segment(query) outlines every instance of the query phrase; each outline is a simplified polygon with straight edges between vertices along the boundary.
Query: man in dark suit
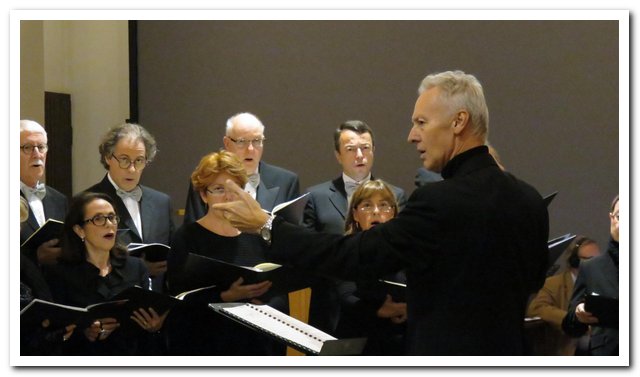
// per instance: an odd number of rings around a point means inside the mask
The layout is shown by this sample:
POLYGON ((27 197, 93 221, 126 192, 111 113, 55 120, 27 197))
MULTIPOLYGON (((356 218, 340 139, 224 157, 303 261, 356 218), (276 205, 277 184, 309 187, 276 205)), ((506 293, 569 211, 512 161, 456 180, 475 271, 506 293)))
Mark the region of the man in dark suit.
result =
MULTIPOLYGON (((157 151, 155 139, 145 128, 136 124, 125 123, 110 129, 104 137, 99 147, 102 164, 108 172, 102 180, 84 191, 103 193, 109 195, 114 201, 117 212, 121 219, 118 225, 118 236, 120 241, 125 244, 134 243, 160 243, 169 245, 174 228, 170 198, 167 194, 161 192, 139 184, 142 173, 148 163, 153 160, 157 151)), ((163 277, 167 267, 166 261, 152 262, 144 259, 150 274, 153 279, 152 284, 153 290, 162 291, 163 287, 163 277)))
MULTIPOLYGON (((278 204, 294 199, 299 196, 299 180, 296 174, 288 170, 261 161, 264 148, 264 125, 255 115, 248 113, 240 113, 228 118, 226 125, 226 134, 223 139, 224 148, 238 156, 242 161, 250 179, 245 188, 260 204, 263 208, 270 211, 278 204)), ((191 223, 206 215, 207 208, 190 183, 185 208, 184 223, 191 223)))
POLYGON ((481 86, 475 77, 459 71, 428 75, 422 82, 412 118, 413 124, 407 141, 415 144, 425 168, 442 174, 443 180, 417 188, 397 217, 370 230, 347 236, 311 232, 260 211, 252 200, 229 181, 226 186, 240 195, 238 201, 215 205, 235 227, 247 232, 259 232, 271 245, 269 257, 350 280, 373 279, 404 268, 407 276, 407 353, 411 355, 522 355, 524 351, 524 322, 526 302, 530 294, 537 291, 544 282, 547 257, 548 213, 542 198, 533 187, 501 171, 485 145, 488 129, 488 111, 481 86))
POLYGON ((585 310, 585 295, 593 294, 618 299, 619 295, 619 214, 618 195, 614 200, 609 214, 611 226, 610 231, 611 236, 607 252, 582 262, 575 283, 570 305, 567 313, 562 322, 562 328, 564 332, 573 337, 579 337, 587 333, 591 327, 588 351, 588 355, 601 356, 619 356, 619 320, 601 324, 599 319, 595 314, 585 310))
MULTIPOLYGON (((45 171, 46 158, 48 149, 47 142, 47 133, 41 125, 31 120, 20 120, 20 176, 21 196, 27 200, 30 208, 28 218, 21 228, 20 237, 21 244, 25 241, 49 218, 63 221, 68 207, 68 200, 66 196, 53 188, 45 185, 42 181, 45 171)), ((35 264, 49 264, 56 263, 56 259, 60 254, 61 250, 58 245, 59 239, 53 239, 43 243, 36 249, 23 251, 35 264)))
MULTIPOLYGON (((374 160, 375 140, 373 132, 369 125, 359 120, 350 120, 342 123, 334 132, 334 154, 342 169, 342 174, 336 178, 311 187, 307 190, 310 194, 304 210, 303 223, 305 227, 316 231, 340 234, 345 234, 345 220, 348 209, 348 201, 359 184, 373 179, 371 172, 374 160)), ((339 318, 339 303, 335 283, 324 279, 316 282, 312 289, 309 323, 327 332, 334 332, 339 318)), ((389 184, 397 200, 399 209, 403 208, 406 203, 404 190, 389 184)))

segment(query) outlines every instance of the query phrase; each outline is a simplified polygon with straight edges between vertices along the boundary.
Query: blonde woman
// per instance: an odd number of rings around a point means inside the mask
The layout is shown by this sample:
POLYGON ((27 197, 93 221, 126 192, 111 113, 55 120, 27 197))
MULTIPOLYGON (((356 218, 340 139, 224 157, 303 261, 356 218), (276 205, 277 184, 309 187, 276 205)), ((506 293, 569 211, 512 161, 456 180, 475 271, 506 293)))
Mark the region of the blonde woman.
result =
MULTIPOLYGON (((341 315, 337 330, 338 337, 359 337, 363 336, 368 338, 367 344, 363 352, 364 355, 402 355, 404 350, 404 339, 405 323, 407 316, 406 303, 393 298, 378 282, 359 282, 343 281, 338 286, 341 305, 341 315)), ((345 222, 345 232, 349 234, 368 230, 395 217, 398 212, 398 205, 392 190, 383 180, 372 180, 362 184, 354 191, 345 222)), ((406 278, 402 271, 385 278, 385 280, 406 283, 406 278)))

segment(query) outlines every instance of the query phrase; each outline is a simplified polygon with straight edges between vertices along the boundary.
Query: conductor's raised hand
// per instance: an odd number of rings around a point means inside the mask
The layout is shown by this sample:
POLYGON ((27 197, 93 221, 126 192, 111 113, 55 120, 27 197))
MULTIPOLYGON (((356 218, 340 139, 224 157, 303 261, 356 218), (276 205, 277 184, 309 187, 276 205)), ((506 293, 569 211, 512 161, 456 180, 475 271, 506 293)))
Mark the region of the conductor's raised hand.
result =
POLYGON ((267 221, 269 216, 260 206, 260 204, 234 182, 228 178, 225 183, 225 189, 235 194, 238 199, 232 202, 218 203, 212 205, 212 208, 223 212, 223 217, 228 220, 233 227, 245 233, 250 233, 257 234, 259 230, 267 221))

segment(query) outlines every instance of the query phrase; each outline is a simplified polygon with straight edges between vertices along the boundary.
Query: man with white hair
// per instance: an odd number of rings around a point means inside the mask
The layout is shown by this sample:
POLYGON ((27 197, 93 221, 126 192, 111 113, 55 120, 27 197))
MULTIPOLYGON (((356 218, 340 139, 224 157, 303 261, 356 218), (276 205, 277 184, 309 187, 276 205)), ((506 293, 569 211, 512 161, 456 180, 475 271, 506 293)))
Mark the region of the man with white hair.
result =
MULTIPOLYGON (((285 169, 261 161, 263 155, 265 138, 264 133, 265 126, 254 114, 244 112, 234 115, 227 120, 226 131, 223 141, 224 148, 238 156, 242 162, 249 177, 249 181, 244 188, 251 196, 259 202, 262 208, 270 211, 278 204, 294 199, 299 196, 299 180, 297 174, 285 169)), ((194 222, 205 215, 207 211, 206 206, 190 184, 185 210, 184 224, 194 222)))
POLYGON ((407 140, 414 145, 426 169, 441 173, 443 180, 426 185, 415 190, 398 216, 369 230, 346 236, 310 231, 263 212, 251 198, 228 180, 226 188, 236 193, 239 200, 214 205, 234 227, 244 232, 260 234, 270 247, 266 255, 270 260, 349 280, 376 280, 404 268, 407 276, 407 355, 524 355, 524 322, 526 303, 530 294, 539 290, 544 283, 548 253, 547 245, 549 226, 546 204, 535 188, 500 169, 486 146, 489 114, 481 84, 475 77, 460 71, 448 71, 427 76, 421 84, 411 120, 412 124, 407 140))
MULTIPOLYGON (((27 200, 30 208, 28 219, 21 228, 20 239, 21 244, 50 218, 63 221, 68 207, 68 200, 66 196, 43 182, 48 147, 47 142, 47 134, 44 128, 37 122, 30 120, 20 120, 20 186, 21 196, 27 200)), ((36 250, 23 250, 33 261, 39 264, 54 264, 61 251, 58 239, 52 239, 41 244, 36 250)))

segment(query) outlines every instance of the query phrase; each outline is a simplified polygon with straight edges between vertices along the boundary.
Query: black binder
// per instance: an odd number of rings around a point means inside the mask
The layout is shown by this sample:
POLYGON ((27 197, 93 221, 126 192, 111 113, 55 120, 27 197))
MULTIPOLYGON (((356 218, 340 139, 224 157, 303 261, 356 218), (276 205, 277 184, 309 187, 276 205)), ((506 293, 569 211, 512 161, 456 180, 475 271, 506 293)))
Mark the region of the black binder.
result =
POLYGON ((561 265, 560 261, 558 261, 559 258, 571 242, 575 239, 576 235, 568 234, 552 239, 548 241, 548 251, 549 249, 548 257, 547 272, 546 276, 548 277, 553 275, 557 272, 561 265))
POLYGON ((20 322, 21 326, 41 326, 42 321, 46 319, 50 321, 50 328, 55 329, 62 328, 70 324, 77 324, 81 329, 89 326, 91 322, 98 318, 105 318, 110 317, 118 319, 119 322, 131 315, 125 305, 127 300, 113 300, 94 304, 83 308, 59 304, 39 299, 35 299, 20 311, 20 322))
POLYGON ((30 249, 36 249, 43 243, 53 239, 60 239, 63 229, 64 223, 60 221, 51 218, 46 220, 44 224, 39 228, 26 240, 22 243, 21 248, 30 249))
POLYGON ((287 315, 267 305, 255 305, 248 303, 212 303, 208 306, 219 314, 238 322, 254 330, 267 335, 299 351, 309 355, 329 356, 348 355, 360 355, 366 342, 366 338, 338 339, 311 326, 287 315))
POLYGON ((605 327, 609 327, 618 328, 619 324, 619 299, 600 295, 592 293, 585 296, 585 311, 592 313, 599 320, 598 325, 605 327))
POLYGON ((546 206, 548 207, 553 200, 556 196, 558 193, 558 191, 556 191, 544 197, 543 200, 546 206))
POLYGON ((129 255, 140 258, 144 253, 144 259, 150 262, 155 262, 166 261, 171 248, 167 245, 159 243, 141 244, 143 243, 131 243, 127 245, 128 252, 129 250, 129 255))
MULTIPOLYGON (((178 281, 175 288, 181 290, 188 290, 205 286, 216 285, 225 290, 241 276, 244 280, 244 284, 252 284, 270 280, 273 284, 267 293, 259 298, 265 300, 277 295, 283 294, 305 288, 310 285, 306 274, 287 266, 281 266, 269 271, 262 271, 258 268, 238 265, 192 253, 189 253, 182 269, 179 274, 182 278, 178 281)), ((270 264, 276 266, 280 265, 270 264)))
POLYGON ((406 293, 407 285, 399 282, 391 281, 380 279, 378 282, 381 289, 388 294, 391 295, 394 302, 407 302, 406 293))

